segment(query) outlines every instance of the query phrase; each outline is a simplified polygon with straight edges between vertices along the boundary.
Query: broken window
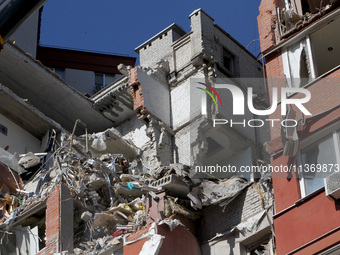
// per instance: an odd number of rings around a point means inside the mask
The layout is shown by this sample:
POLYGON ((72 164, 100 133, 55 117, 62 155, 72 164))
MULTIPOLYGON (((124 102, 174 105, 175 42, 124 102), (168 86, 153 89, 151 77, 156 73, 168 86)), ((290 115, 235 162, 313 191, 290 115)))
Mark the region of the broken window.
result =
POLYGON ((278 8, 278 16, 280 27, 280 31, 283 35, 291 30, 295 28, 300 30, 299 26, 304 26, 314 21, 313 17, 317 16, 321 13, 325 13, 327 10, 331 10, 330 6, 331 7, 334 1, 328 0, 285 0, 285 8, 282 9, 278 8))
POLYGON ((331 4, 329 0, 287 0, 285 1, 287 10, 289 8, 287 7, 293 8, 295 12, 299 14, 300 15, 304 15, 307 13, 315 13, 326 7, 326 6, 331 4))
POLYGON ((310 82, 314 76, 314 71, 312 67, 312 59, 311 57, 308 38, 304 39, 297 43, 288 47, 283 57, 284 61, 284 69, 287 81, 289 87, 302 87, 310 82))
POLYGON ((36 254, 40 251, 39 243, 39 239, 38 226, 33 228, 27 227, 17 226, 2 240, 2 244, 0 247, 0 255, 7 255, 28 254, 36 254))
POLYGON ((115 78, 114 79, 115 75, 113 74, 95 73, 94 92, 94 93, 100 90, 106 86, 114 82, 115 78))
POLYGON ((235 57, 231 52, 224 48, 223 49, 223 65, 231 74, 235 74, 235 57))
POLYGON ((247 246, 247 250, 246 254, 249 255, 268 255, 273 254, 272 252, 271 237, 270 235, 266 235, 266 236, 262 238, 256 242, 252 244, 247 246))
POLYGON ((301 192, 303 196, 309 195, 310 194, 324 186, 324 178, 333 173, 332 169, 335 169, 336 164, 340 164, 340 159, 338 153, 340 148, 339 139, 339 130, 331 133, 324 137, 320 138, 314 142, 313 142, 301 150, 301 165, 303 170, 301 182, 301 192))
POLYGON ((337 32, 340 25, 340 18, 332 21, 325 26, 306 37, 299 42, 289 46, 284 50, 282 55, 283 61, 284 71, 287 81, 289 87, 301 87, 309 83, 316 78, 339 67, 340 63, 340 48, 337 46, 340 45, 340 34, 337 32))

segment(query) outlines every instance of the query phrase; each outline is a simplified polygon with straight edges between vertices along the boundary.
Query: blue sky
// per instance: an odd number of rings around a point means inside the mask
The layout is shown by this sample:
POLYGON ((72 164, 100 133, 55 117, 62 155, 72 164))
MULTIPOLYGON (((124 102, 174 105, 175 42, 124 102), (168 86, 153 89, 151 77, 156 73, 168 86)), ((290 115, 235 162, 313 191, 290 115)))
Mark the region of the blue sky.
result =
MULTIPOLYGON (((190 32, 190 25, 189 14, 196 9, 201 8, 213 18, 217 24, 246 47, 250 42, 258 37, 257 21, 258 11, 260 0, 233 1, 221 0, 184 0, 180 1, 176 0, 165 1, 161 0, 99 0, 95 1, 85 0, 48 0, 44 7, 42 18, 41 35, 41 44, 61 47, 121 54, 137 57, 133 49, 172 23, 178 23, 185 31, 190 32)), ((259 45, 258 41, 249 47, 250 51, 257 55, 259 51, 259 45)))

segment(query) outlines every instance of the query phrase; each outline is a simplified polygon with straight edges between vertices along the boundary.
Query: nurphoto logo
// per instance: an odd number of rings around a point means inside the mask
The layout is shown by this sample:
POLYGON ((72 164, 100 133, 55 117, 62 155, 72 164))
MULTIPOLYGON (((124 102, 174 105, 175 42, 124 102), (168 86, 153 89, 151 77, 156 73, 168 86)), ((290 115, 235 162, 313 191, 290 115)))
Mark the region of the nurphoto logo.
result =
MULTIPOLYGON (((215 84, 215 88, 207 84, 200 82, 196 82, 206 87, 205 88, 197 87, 199 89, 207 93, 212 99, 215 105, 218 105, 214 95, 216 96, 221 106, 223 105, 220 95, 216 89, 226 89, 232 94, 232 109, 233 115, 245 115, 245 96, 242 90, 237 86, 230 84, 215 84)), ((304 88, 295 88, 281 87, 281 94, 280 102, 281 108, 281 115, 285 117, 288 105, 294 105, 305 115, 312 115, 305 107, 303 104, 307 103, 311 99, 311 95, 310 91, 304 88), (304 95, 302 98, 289 98, 289 95, 297 93, 304 95)), ((259 110, 254 107, 253 100, 253 87, 247 87, 247 106, 249 111, 253 114, 259 116, 267 116, 274 113, 277 108, 279 100, 278 93, 278 88, 274 87, 272 89, 272 105, 267 109, 263 110, 259 110)), ((262 127, 264 124, 264 120, 260 119, 256 119, 244 120, 240 122, 233 122, 231 118, 230 120, 224 119, 213 119, 213 126, 230 123, 231 126, 236 124, 246 126, 246 122, 249 127, 262 127)), ((281 125, 285 127, 292 127, 297 126, 297 121, 293 119, 285 119, 281 121, 278 119, 266 119, 273 127, 275 122, 281 122, 281 125)), ((202 115, 207 115, 207 110, 206 97, 203 93, 201 103, 201 111, 202 115)), ((225 104, 225 107, 230 106, 230 104, 225 104)))

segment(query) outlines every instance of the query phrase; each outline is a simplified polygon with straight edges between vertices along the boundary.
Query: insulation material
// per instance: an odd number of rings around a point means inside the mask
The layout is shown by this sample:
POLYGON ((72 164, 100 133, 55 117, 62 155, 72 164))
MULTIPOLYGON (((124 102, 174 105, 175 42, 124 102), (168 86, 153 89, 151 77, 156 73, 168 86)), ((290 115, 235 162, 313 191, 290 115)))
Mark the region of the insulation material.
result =
POLYGON ((186 227, 177 219, 165 219, 158 223, 158 225, 167 224, 169 227, 170 231, 173 231, 177 226, 181 226, 186 227))
POLYGON ((156 255, 158 254, 162 244, 164 237, 158 234, 157 233, 157 225, 155 222, 151 224, 151 226, 146 234, 141 237, 150 239, 146 242, 145 242, 139 255, 156 255))
POLYGON ((216 204, 221 203, 223 200, 224 202, 223 206, 227 205, 224 200, 228 200, 230 201, 240 193, 240 192, 251 184, 244 179, 239 177, 233 177, 229 179, 222 179, 215 182, 208 180, 204 180, 199 186, 194 188, 192 192, 190 193, 193 198, 192 202, 199 206, 207 206, 212 204, 216 204))
POLYGON ((104 134, 100 134, 102 135, 98 135, 98 137, 93 140, 91 147, 96 150, 99 151, 105 151, 107 148, 107 146, 104 140, 105 140, 105 138, 104 134))
POLYGON ((18 207, 19 204, 19 200, 14 196, 8 195, 10 194, 5 194, 5 196, 4 198, 0 198, 0 211, 3 216, 9 217, 12 213, 14 209, 18 207))
POLYGON ((21 179, 20 178, 16 172, 11 170, 10 168, 0 163, 0 177, 1 175, 0 182, 0 191, 3 193, 9 193, 14 194, 12 193, 17 193, 17 189, 21 189, 22 185, 21 179))
POLYGON ((16 238, 17 254, 37 254, 39 251, 39 242, 38 231, 38 227, 36 227, 32 229, 28 226, 23 228, 19 226, 16 231, 16 238))
POLYGON ((247 231, 248 232, 255 232, 259 226, 262 220, 265 215, 265 211, 261 211, 263 212, 257 214, 253 216, 248 218, 247 220, 242 222, 235 227, 235 228, 230 231, 232 231, 235 229, 239 230, 245 237, 247 231))
POLYGON ((145 242, 141 251, 139 254, 140 255, 158 255, 160 249, 163 241, 164 237, 158 234, 154 234, 147 242, 145 242))

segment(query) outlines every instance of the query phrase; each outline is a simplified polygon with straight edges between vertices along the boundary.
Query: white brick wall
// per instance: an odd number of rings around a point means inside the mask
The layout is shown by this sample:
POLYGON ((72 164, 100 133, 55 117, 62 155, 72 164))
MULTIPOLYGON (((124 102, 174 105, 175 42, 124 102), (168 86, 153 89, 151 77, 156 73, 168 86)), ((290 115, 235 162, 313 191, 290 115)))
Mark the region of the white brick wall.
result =
POLYGON ((131 120, 127 121, 122 124, 117 128, 121 133, 124 139, 132 141, 137 147, 142 149, 142 148, 146 146, 150 143, 150 139, 146 134, 146 125, 136 117, 131 120))
MULTIPOLYGON (((204 241, 208 240, 215 236, 216 234, 226 232, 243 221, 252 216, 264 210, 261 206, 261 200, 259 194, 254 186, 250 186, 246 191, 244 191, 234 200, 226 207, 225 212, 222 212, 222 208, 217 205, 207 207, 203 210, 203 214, 201 228, 199 232, 201 233, 201 240, 204 241)), ((271 198, 267 205, 273 203, 271 198)), ((263 189, 262 192, 266 195, 263 189)))
POLYGON ((143 67, 152 67, 158 62, 162 59, 167 60, 172 57, 172 48, 171 46, 174 40, 175 40, 180 36, 176 32, 172 30, 168 30, 160 35, 142 48, 141 48, 139 52, 140 58, 140 65, 143 67))

